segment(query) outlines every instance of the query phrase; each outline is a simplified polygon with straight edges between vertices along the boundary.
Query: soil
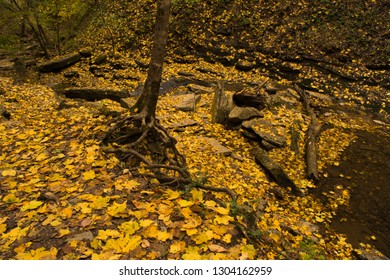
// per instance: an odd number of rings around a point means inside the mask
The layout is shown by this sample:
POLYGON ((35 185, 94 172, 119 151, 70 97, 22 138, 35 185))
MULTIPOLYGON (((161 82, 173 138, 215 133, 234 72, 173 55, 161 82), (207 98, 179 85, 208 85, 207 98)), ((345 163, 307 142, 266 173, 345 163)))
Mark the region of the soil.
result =
POLYGON ((337 214, 332 223, 332 227, 338 232, 346 234, 348 241, 355 247, 359 247, 359 243, 367 243, 372 245, 388 257, 390 256, 390 182, 390 131, 384 129, 381 131, 374 132, 360 131, 355 131, 357 139, 345 150, 339 165, 329 167, 327 171, 328 176, 321 178, 317 191, 322 201, 326 202, 327 198, 319 193, 334 191, 337 185, 341 185, 350 189, 350 200, 349 205, 338 209, 337 214))

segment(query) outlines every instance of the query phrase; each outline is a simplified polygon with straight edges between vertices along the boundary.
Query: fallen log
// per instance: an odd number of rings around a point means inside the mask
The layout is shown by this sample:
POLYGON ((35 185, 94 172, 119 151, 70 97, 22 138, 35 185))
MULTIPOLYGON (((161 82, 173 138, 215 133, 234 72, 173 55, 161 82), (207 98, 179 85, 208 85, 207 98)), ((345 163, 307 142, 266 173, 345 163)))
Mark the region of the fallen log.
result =
POLYGON ((68 98, 72 98, 72 99, 76 98, 83 99, 89 101, 95 101, 105 99, 109 99, 118 102, 120 102, 122 98, 125 98, 130 97, 130 93, 124 90, 100 89, 102 88, 66 88, 68 89, 64 89, 61 93, 65 95, 68 98))
POLYGON ((306 93, 305 90, 300 89, 299 86, 295 86, 295 88, 301 96, 304 104, 307 115, 310 117, 311 121, 306 133, 305 152, 306 163, 307 169, 307 177, 315 181, 319 180, 318 172, 317 155, 317 151, 316 140, 321 130, 322 125, 320 123, 317 119, 315 114, 313 110, 310 106, 310 102, 306 93))
POLYGON ((46 61, 39 65, 38 66, 38 71, 41 72, 47 73, 48 72, 53 72, 58 71, 71 65, 81 60, 81 56, 80 53, 73 53, 67 55, 52 59, 53 60, 46 61))
POLYGON ((256 144, 252 150, 252 154, 256 157, 255 158, 259 163, 272 178, 280 186, 286 188, 290 188, 295 195, 302 196, 305 194, 303 192, 299 187, 298 188, 294 182, 287 174, 282 168, 282 167, 269 157, 266 151, 259 147, 256 144))

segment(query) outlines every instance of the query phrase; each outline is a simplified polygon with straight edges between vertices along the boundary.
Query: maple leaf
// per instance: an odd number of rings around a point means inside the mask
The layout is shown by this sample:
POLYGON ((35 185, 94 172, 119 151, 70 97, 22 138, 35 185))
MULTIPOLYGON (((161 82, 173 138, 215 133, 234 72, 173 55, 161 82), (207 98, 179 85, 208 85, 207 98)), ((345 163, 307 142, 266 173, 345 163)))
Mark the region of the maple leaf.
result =
POLYGON ((158 231, 157 234, 157 239, 164 242, 168 239, 172 239, 172 234, 168 232, 164 231, 158 231))
POLYGON ((128 253, 132 250, 136 249, 141 243, 141 236, 136 235, 134 236, 130 236, 126 235, 125 237, 120 239, 117 241, 123 253, 128 253))
POLYGON ((119 228, 122 231, 127 234, 131 235, 136 232, 136 231, 140 229, 140 226, 138 222, 134 221, 128 221, 130 222, 125 222, 120 225, 119 228))
POLYGON ((90 171, 83 172, 83 179, 86 181, 94 179, 96 175, 95 174, 94 170, 90 170, 90 171))
POLYGON ((34 200, 32 201, 31 201, 24 205, 21 209, 21 211, 23 211, 32 210, 37 208, 44 203, 41 201, 34 200))
POLYGON ((199 253, 199 247, 189 246, 186 251, 186 253, 182 255, 182 259, 185 260, 199 260, 201 259, 201 255, 199 253))
POLYGON ((107 208, 107 212, 105 212, 111 216, 116 217, 120 216, 125 212, 127 208, 126 201, 121 204, 114 202, 113 205, 107 208))
POLYGON ((15 176, 17 172, 15 171, 17 170, 3 170, 2 172, 2 176, 15 176))
POLYGON ((186 243, 183 241, 174 241, 171 245, 169 249, 169 252, 173 254, 180 253, 184 251, 186 247, 186 243))

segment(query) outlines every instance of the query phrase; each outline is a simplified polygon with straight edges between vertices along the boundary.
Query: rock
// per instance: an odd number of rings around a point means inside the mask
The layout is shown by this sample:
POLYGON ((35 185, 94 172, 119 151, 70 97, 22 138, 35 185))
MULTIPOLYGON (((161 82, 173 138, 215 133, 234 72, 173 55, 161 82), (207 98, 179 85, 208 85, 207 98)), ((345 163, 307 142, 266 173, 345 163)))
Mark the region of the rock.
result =
POLYGON ((253 107, 259 110, 261 110, 265 108, 267 103, 266 98, 264 95, 258 95, 242 92, 238 93, 234 93, 233 96, 233 100, 234 104, 240 107, 253 107))
POLYGON ((242 123, 242 127, 257 135, 260 139, 264 140, 278 147, 282 147, 286 145, 286 139, 269 121, 257 118, 251 120, 245 121, 242 123))
POLYGON ((67 55, 56 58, 45 62, 39 65, 38 66, 38 71, 43 72, 54 72, 70 66, 80 61, 82 56, 78 53, 73 53, 67 55))
POLYGON ((142 61, 138 59, 136 59, 135 62, 138 66, 139 67, 143 69, 148 69, 149 65, 149 63, 144 61, 142 61))
POLYGON ((213 92, 213 88, 203 86, 195 84, 189 84, 188 87, 188 89, 196 94, 204 94, 211 93, 213 92))
POLYGON ((267 101, 268 107, 272 109, 272 108, 281 106, 285 106, 286 108, 291 109, 296 108, 299 104, 300 102, 295 99, 291 98, 290 97, 285 95, 285 91, 278 91, 276 94, 268 96, 267 101))
POLYGON ((256 62, 254 62, 247 60, 239 60, 236 64, 236 69, 242 71, 249 71, 255 68, 256 66, 256 62))
POLYGON ((374 248, 364 248, 360 247, 359 249, 355 250, 354 249, 354 253, 359 260, 388 260, 390 259, 381 252, 374 248))
POLYGON ((4 60, 0 60, 0 70, 11 70, 13 69, 13 65, 14 65, 12 61, 9 59, 2 59, 4 60))
POLYGON ((198 124, 199 123, 192 119, 184 119, 184 120, 174 123, 168 126, 168 128, 176 129, 179 128, 183 128, 191 126, 194 126, 198 124))
POLYGON ((97 88, 91 88, 85 87, 87 88, 68 88, 64 90, 61 93, 65 95, 68 98, 76 98, 83 99, 89 101, 93 101, 105 99, 110 99, 117 102, 120 102, 122 98, 124 98, 129 97, 129 93, 125 90, 117 90, 97 88))
POLYGON ((11 114, 1 105, 0 106, 0 115, 8 120, 11 118, 11 114))
POLYGON ((251 107, 241 107, 235 106, 231 111, 228 116, 228 121, 235 123, 241 122, 247 120, 257 117, 263 117, 264 115, 262 112, 255 108, 251 107))
POLYGON ((79 52, 81 56, 87 58, 87 57, 91 57, 92 55, 92 49, 88 48, 86 48, 79 51, 79 52))
POLYGON ((120 103, 121 107, 125 108, 126 109, 130 109, 135 105, 136 101, 134 98, 128 97, 130 98, 122 98, 120 99, 120 103))
POLYGON ((68 71, 64 73, 64 77, 68 78, 72 78, 77 77, 75 78, 79 77, 79 73, 76 71, 68 71))
POLYGON ((216 154, 223 154, 221 155, 229 156, 232 152, 230 149, 220 144, 217 139, 207 137, 199 136, 197 138, 205 141, 212 146, 213 149, 216 154))
POLYGON ((100 65, 106 62, 107 60, 107 55, 103 53, 101 54, 100 54, 96 57, 93 59, 92 64, 99 65, 100 65))
POLYGON ((234 107, 232 95, 230 94, 225 94, 224 87, 224 83, 220 82, 217 87, 216 91, 215 91, 211 108, 211 119, 213 123, 225 124, 229 114, 233 108, 234 107))
POLYGON ((176 101, 178 104, 174 107, 182 111, 195 111, 196 107, 196 105, 200 100, 201 97, 202 96, 191 93, 193 94, 189 94, 172 96, 176 101))
POLYGON ((285 88, 285 86, 279 84, 274 82, 268 82, 265 87, 266 91, 270 94, 275 94, 280 90, 286 89, 285 88))
POLYGON ((306 89, 306 93, 307 93, 312 97, 313 97, 323 100, 323 101, 332 102, 332 98, 330 96, 313 91, 307 90, 306 89))
POLYGON ((178 74, 179 75, 187 77, 191 77, 195 75, 194 74, 189 72, 183 71, 179 71, 178 74))

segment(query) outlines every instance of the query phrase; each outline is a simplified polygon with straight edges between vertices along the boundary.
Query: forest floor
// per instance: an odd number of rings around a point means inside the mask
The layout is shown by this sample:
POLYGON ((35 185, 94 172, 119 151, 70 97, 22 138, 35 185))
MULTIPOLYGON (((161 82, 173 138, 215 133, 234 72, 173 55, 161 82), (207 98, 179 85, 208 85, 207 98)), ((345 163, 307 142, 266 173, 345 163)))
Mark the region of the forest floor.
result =
MULTIPOLYGON (((390 129, 387 120, 346 102, 312 100, 321 122, 327 126, 318 139, 320 181, 317 185, 305 178, 304 139, 309 120, 299 103, 293 109, 283 106, 264 111, 264 118, 278 123, 287 130, 295 122, 299 122, 299 154, 290 150, 291 136, 286 132, 287 146, 269 151, 269 155, 280 164, 306 196, 297 197, 280 188, 270 179, 256 162, 251 153, 253 143, 242 136, 241 132, 211 122, 210 111, 212 100, 212 93, 203 94, 195 112, 183 112, 176 108, 175 96, 184 91, 185 87, 171 88, 160 98, 157 111, 158 119, 178 141, 177 147, 186 157, 189 170, 195 182, 233 190, 239 195, 237 202, 232 202, 227 195, 190 186, 185 190, 172 189, 153 180, 132 176, 128 168, 113 155, 104 153, 101 147, 101 141, 114 119, 129 113, 117 103, 109 100, 91 102, 69 99, 60 108, 57 94, 49 87, 64 83, 63 73, 36 75, 29 82, 14 85, 11 77, 0 77, 0 102, 11 115, 10 120, 2 120, 0 124, 0 259, 351 259, 375 247, 389 256, 389 208, 388 204, 390 175, 388 162, 390 129), (233 152, 227 155, 219 154, 207 138, 214 139, 233 152), (240 210, 244 208, 251 209, 258 219, 254 228, 240 210), (183 121, 194 121, 194 125, 177 129, 183 121), (247 236, 256 236, 259 242, 251 242, 247 236)), ((265 76, 256 71, 246 72, 202 61, 192 64, 168 63, 163 71, 165 81, 182 72, 194 74, 191 78, 211 83, 222 78, 243 84, 263 80, 265 76)), ((74 85, 117 88, 127 86, 135 88, 137 83, 132 80, 119 81, 91 75, 86 61, 69 69, 79 72, 79 78, 71 78, 74 85)), ((346 99, 360 100, 361 96, 345 91, 339 93, 346 99)), ((145 74, 144 69, 136 73, 141 81, 145 74)), ((377 85, 369 89, 365 84, 365 90, 379 91, 377 85)))

